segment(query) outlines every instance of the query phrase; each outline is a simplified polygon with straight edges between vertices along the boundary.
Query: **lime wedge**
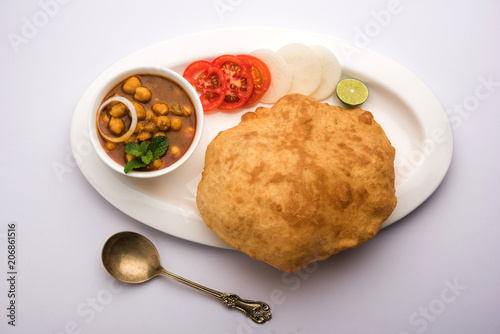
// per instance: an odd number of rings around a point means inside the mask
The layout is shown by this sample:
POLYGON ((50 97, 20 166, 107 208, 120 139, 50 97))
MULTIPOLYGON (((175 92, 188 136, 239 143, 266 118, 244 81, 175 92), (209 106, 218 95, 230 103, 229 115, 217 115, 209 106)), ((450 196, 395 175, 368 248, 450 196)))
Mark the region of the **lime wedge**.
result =
POLYGON ((368 90, 364 83, 357 79, 347 78, 349 79, 344 79, 339 82, 336 87, 336 93, 341 102, 349 106, 353 107, 358 106, 365 102, 368 96, 368 90))

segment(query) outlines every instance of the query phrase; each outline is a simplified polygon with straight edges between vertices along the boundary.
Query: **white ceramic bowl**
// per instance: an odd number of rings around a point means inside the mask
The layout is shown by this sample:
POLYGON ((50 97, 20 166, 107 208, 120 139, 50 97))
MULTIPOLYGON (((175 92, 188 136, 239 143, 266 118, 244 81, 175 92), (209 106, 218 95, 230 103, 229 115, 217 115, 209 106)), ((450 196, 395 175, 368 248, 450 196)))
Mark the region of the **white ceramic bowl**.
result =
POLYGON ((204 114, 200 99, 196 91, 187 80, 186 80, 179 74, 169 69, 158 66, 140 66, 127 69, 112 77, 101 87, 91 103, 91 107, 89 113, 88 123, 90 136, 94 149, 99 157, 105 164, 118 173, 132 177, 139 178, 150 178, 164 175, 178 168, 188 160, 196 149, 201 139, 204 123, 204 114), (96 125, 96 121, 97 111, 106 95, 118 84, 125 79, 132 75, 145 75, 150 74, 164 77, 178 84, 189 96, 194 106, 196 119, 196 131, 192 142, 190 146, 183 156, 173 164, 160 170, 150 171, 137 171, 133 170, 126 174, 124 172, 124 167, 113 160, 104 150, 99 140, 96 125))

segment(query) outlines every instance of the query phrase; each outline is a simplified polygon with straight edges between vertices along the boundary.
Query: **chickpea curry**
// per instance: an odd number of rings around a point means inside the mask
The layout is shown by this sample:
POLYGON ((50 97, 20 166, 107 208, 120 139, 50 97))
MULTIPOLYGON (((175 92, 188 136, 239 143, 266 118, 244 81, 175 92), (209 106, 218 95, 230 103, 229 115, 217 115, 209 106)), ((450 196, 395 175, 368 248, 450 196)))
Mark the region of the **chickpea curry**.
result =
POLYGON ((196 131, 196 117, 193 103, 185 91, 176 83, 164 77, 155 75, 136 75, 123 80, 108 93, 104 99, 98 112, 97 123, 99 138, 102 146, 109 156, 123 167, 136 156, 125 153, 125 148, 128 143, 135 142, 139 144, 143 142, 150 143, 153 138, 160 136, 166 137, 168 141, 168 149, 162 156, 151 162, 145 167, 139 168, 140 171, 149 171, 161 169, 170 166, 183 156, 190 146, 196 131))

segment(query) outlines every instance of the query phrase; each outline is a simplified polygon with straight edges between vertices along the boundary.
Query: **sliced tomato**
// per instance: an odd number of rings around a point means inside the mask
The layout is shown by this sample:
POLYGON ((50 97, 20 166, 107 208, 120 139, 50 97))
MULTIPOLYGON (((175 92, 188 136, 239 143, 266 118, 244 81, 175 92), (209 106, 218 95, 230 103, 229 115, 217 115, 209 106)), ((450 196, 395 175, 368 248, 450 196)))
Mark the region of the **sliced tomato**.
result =
POLYGON ((254 87, 252 93, 249 98, 245 104, 245 106, 250 106, 258 102, 261 98, 266 92, 269 88, 271 83, 271 73, 268 67, 265 62, 258 58, 254 56, 245 54, 236 56, 243 61, 250 69, 254 82, 254 87))
POLYGON ((196 61, 187 66, 182 76, 200 93, 200 99, 205 112, 212 110, 220 106, 224 102, 225 94, 226 96, 227 85, 224 74, 220 69, 210 62, 206 61, 196 61))
POLYGON ((245 104, 252 93, 254 85, 252 75, 249 69, 244 62, 234 55, 223 55, 216 58, 212 63, 223 72, 226 79, 227 86, 224 100, 218 107, 219 109, 226 110, 233 110, 243 106, 245 104))

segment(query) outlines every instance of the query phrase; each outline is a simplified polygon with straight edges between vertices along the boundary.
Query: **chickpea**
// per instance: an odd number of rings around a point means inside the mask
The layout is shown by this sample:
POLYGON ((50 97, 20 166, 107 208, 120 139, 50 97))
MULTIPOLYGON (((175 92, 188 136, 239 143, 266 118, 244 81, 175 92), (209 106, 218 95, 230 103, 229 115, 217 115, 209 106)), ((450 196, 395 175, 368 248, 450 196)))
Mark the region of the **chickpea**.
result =
POLYGON ((127 153, 125 156, 125 160, 128 162, 134 159, 135 157, 134 155, 130 154, 127 153))
POLYGON ((109 126, 110 131, 117 135, 119 135, 123 130, 125 126, 125 125, 122 119, 113 117, 110 119, 109 126))
POLYGON ((139 101, 142 102, 148 102, 151 98, 151 92, 148 88, 143 86, 140 86, 136 88, 134 98, 139 101))
POLYGON ((129 109, 122 103, 118 103, 113 106, 110 111, 109 114, 114 117, 120 117, 129 109))
POLYGON ((138 134, 137 139, 139 139, 141 141, 145 141, 151 138, 152 134, 150 132, 144 131, 142 131, 138 134))
POLYGON ((109 149, 107 150, 112 151, 116 149, 117 145, 116 143, 112 142, 106 142, 105 147, 106 145, 106 149, 109 149))
POLYGON ((183 91, 177 87, 175 87, 175 89, 173 91, 173 95, 177 97, 181 96, 182 94, 183 96, 183 91))
POLYGON ((156 132, 153 136, 153 138, 160 137, 158 136, 162 136, 166 137, 166 133, 162 131, 160 131, 156 132))
POLYGON ((155 169, 157 169, 161 167, 163 163, 162 159, 159 159, 155 160, 152 164, 155 169))
POLYGON ((135 142, 137 139, 137 134, 132 134, 129 138, 125 140, 126 145, 127 144, 131 142, 135 142))
POLYGON ((158 127, 158 129, 163 131, 168 130, 171 124, 171 123, 170 119, 166 116, 158 116, 153 119, 154 124, 158 127))
POLYGON ((147 110, 146 113, 146 120, 150 121, 155 117, 157 116, 150 110, 147 110))
POLYGON ((146 122, 144 121, 139 121, 138 123, 137 121, 136 129, 135 127, 134 133, 137 134, 142 131, 146 124, 146 122))
POLYGON ((180 154, 180 148, 177 146, 172 146, 170 149, 170 154, 174 156, 176 156, 180 154))
POLYGON ((192 114, 192 110, 190 106, 184 105, 182 106, 183 114, 184 116, 188 117, 192 114))
POLYGON ((104 113, 101 119, 102 119, 102 121, 104 124, 108 124, 110 120, 110 118, 108 114, 106 113, 104 113))
POLYGON ((139 120, 142 120, 146 118, 146 112, 144 108, 141 104, 137 103, 134 102, 133 104, 136 110, 137 116, 139 120))
POLYGON ((158 115, 161 116, 168 114, 168 107, 166 104, 162 103, 154 103, 152 107, 153 112, 158 115))
POLYGON ((142 85, 142 84, 139 78, 137 77, 131 77, 126 80, 125 81, 122 87, 122 89, 125 93, 130 94, 135 94, 137 88, 142 85))
POLYGON ((179 116, 183 115, 183 111, 179 103, 176 103, 172 105, 170 112, 175 115, 178 116, 179 116))
POLYGON ((143 131, 154 133, 158 131, 158 128, 155 123, 151 122, 147 122, 143 129, 143 131))
MULTIPOLYGON (((111 101, 108 105, 108 106, 106 107, 111 108, 115 105, 121 103, 121 102, 114 100, 116 101, 111 101)), ((115 93, 116 94, 114 94, 108 98, 111 98, 119 96, 119 95, 115 93)))
POLYGON ((192 126, 188 126, 188 127, 183 130, 185 131, 182 131, 183 136, 187 138, 192 138, 194 133, 194 128, 192 126))
POLYGON ((182 120, 179 118, 173 118, 171 121, 171 123, 170 128, 174 131, 179 131, 181 129, 182 125, 182 120))

